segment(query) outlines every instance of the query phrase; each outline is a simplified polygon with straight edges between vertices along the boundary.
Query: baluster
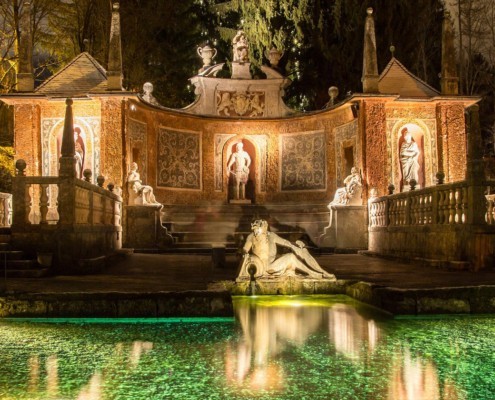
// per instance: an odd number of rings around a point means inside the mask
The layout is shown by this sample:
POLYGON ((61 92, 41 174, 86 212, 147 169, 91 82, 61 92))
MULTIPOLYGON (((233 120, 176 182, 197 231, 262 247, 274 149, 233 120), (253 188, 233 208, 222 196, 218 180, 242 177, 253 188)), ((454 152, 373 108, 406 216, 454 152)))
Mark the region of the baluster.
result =
POLYGON ((49 201, 48 192, 48 186, 50 185, 42 183, 41 185, 40 183, 40 201, 39 205, 40 207, 40 224, 47 224, 47 217, 49 201))
POLYGON ((455 224, 456 210, 456 194, 455 189, 450 189, 449 192, 449 211, 448 224, 455 224))
POLYGON ((466 187, 462 187, 462 197, 463 201, 462 212, 462 222, 463 224, 466 223, 467 219, 468 205, 468 188, 466 187))
POLYGON ((25 206, 26 224, 32 224, 30 220, 30 215, 32 211, 32 207, 31 200, 32 200, 30 192, 31 188, 31 184, 26 184, 25 187, 25 206))
POLYGON ((443 200, 443 224, 449 224, 449 219, 450 211, 449 213, 450 199, 450 190, 448 189, 443 192, 444 199, 443 200))

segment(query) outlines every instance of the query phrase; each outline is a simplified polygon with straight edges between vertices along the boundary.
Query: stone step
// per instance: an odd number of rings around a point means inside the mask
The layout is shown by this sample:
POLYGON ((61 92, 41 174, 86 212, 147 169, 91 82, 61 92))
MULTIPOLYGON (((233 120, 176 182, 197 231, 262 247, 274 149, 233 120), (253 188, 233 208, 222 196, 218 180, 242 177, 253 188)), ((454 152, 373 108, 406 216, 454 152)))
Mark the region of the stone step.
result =
POLYGON ((47 276, 49 273, 48 269, 44 268, 39 268, 37 269, 11 269, 7 270, 7 278, 39 278, 47 276))
MULTIPOLYGON (((7 260, 7 270, 21 270, 40 269, 40 267, 36 260, 24 260, 20 259, 22 260, 7 260)), ((3 262, 4 261, 0 262, 0 270, 4 268, 4 266, 3 262)))
MULTIPOLYGON (((23 251, 14 250, 6 249, 4 250, 0 245, 0 262, 2 262, 6 259, 10 261, 11 260, 22 260, 25 256, 23 251)), ((7 246, 9 246, 8 243, 7 246)))
POLYGON ((9 234, 1 234, 0 232, 0 243, 10 243, 11 241, 11 235, 9 234))
POLYGON ((9 251, 10 249, 10 243, 6 243, 0 242, 0 251, 9 251))

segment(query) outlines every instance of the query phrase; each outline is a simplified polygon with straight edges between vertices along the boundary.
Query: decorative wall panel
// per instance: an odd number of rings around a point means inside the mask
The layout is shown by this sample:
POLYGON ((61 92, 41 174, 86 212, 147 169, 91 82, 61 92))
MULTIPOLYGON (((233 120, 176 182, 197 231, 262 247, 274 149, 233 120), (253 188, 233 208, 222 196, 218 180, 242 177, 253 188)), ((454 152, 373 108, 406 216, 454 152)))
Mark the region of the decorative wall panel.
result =
POLYGON ((180 189, 192 189, 201 190, 202 186, 201 165, 201 136, 200 132, 183 131, 164 127, 160 127, 158 134, 157 175, 157 185, 161 187, 180 189))
POLYGON ((326 190, 326 147, 325 134, 323 131, 313 132, 286 134, 280 136, 280 187, 282 191, 301 191, 326 190))

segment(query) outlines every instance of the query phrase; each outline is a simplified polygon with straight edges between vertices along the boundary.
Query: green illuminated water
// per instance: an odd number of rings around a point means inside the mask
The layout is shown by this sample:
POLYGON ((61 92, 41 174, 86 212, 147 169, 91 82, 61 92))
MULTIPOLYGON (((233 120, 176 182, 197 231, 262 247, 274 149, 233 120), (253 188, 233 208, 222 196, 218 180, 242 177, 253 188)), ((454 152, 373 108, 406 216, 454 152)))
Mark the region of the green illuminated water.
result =
POLYGON ((458 316, 398 319, 389 319, 343 296, 293 297, 236 298, 236 319, 113 320, 70 320, 0 321, 0 399, 132 399, 244 399, 427 400, 431 399, 452 400, 495 400, 495 318, 458 316))

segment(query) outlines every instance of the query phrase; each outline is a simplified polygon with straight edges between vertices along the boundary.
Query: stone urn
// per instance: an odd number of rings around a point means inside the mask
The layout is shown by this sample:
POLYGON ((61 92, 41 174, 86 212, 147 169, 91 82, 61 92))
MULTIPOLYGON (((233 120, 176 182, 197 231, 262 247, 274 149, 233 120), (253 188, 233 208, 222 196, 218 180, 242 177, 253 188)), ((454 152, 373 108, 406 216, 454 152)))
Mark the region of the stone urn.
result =
POLYGON ((278 49, 274 47, 273 46, 269 52, 266 52, 266 55, 272 67, 277 67, 280 60, 284 54, 284 53, 278 50, 278 49))
POLYGON ((197 51, 198 55, 202 58, 203 62, 203 69, 211 65, 212 61, 212 59, 216 56, 217 52, 217 50, 216 49, 211 47, 207 44, 206 45, 202 47, 198 47, 197 51))

